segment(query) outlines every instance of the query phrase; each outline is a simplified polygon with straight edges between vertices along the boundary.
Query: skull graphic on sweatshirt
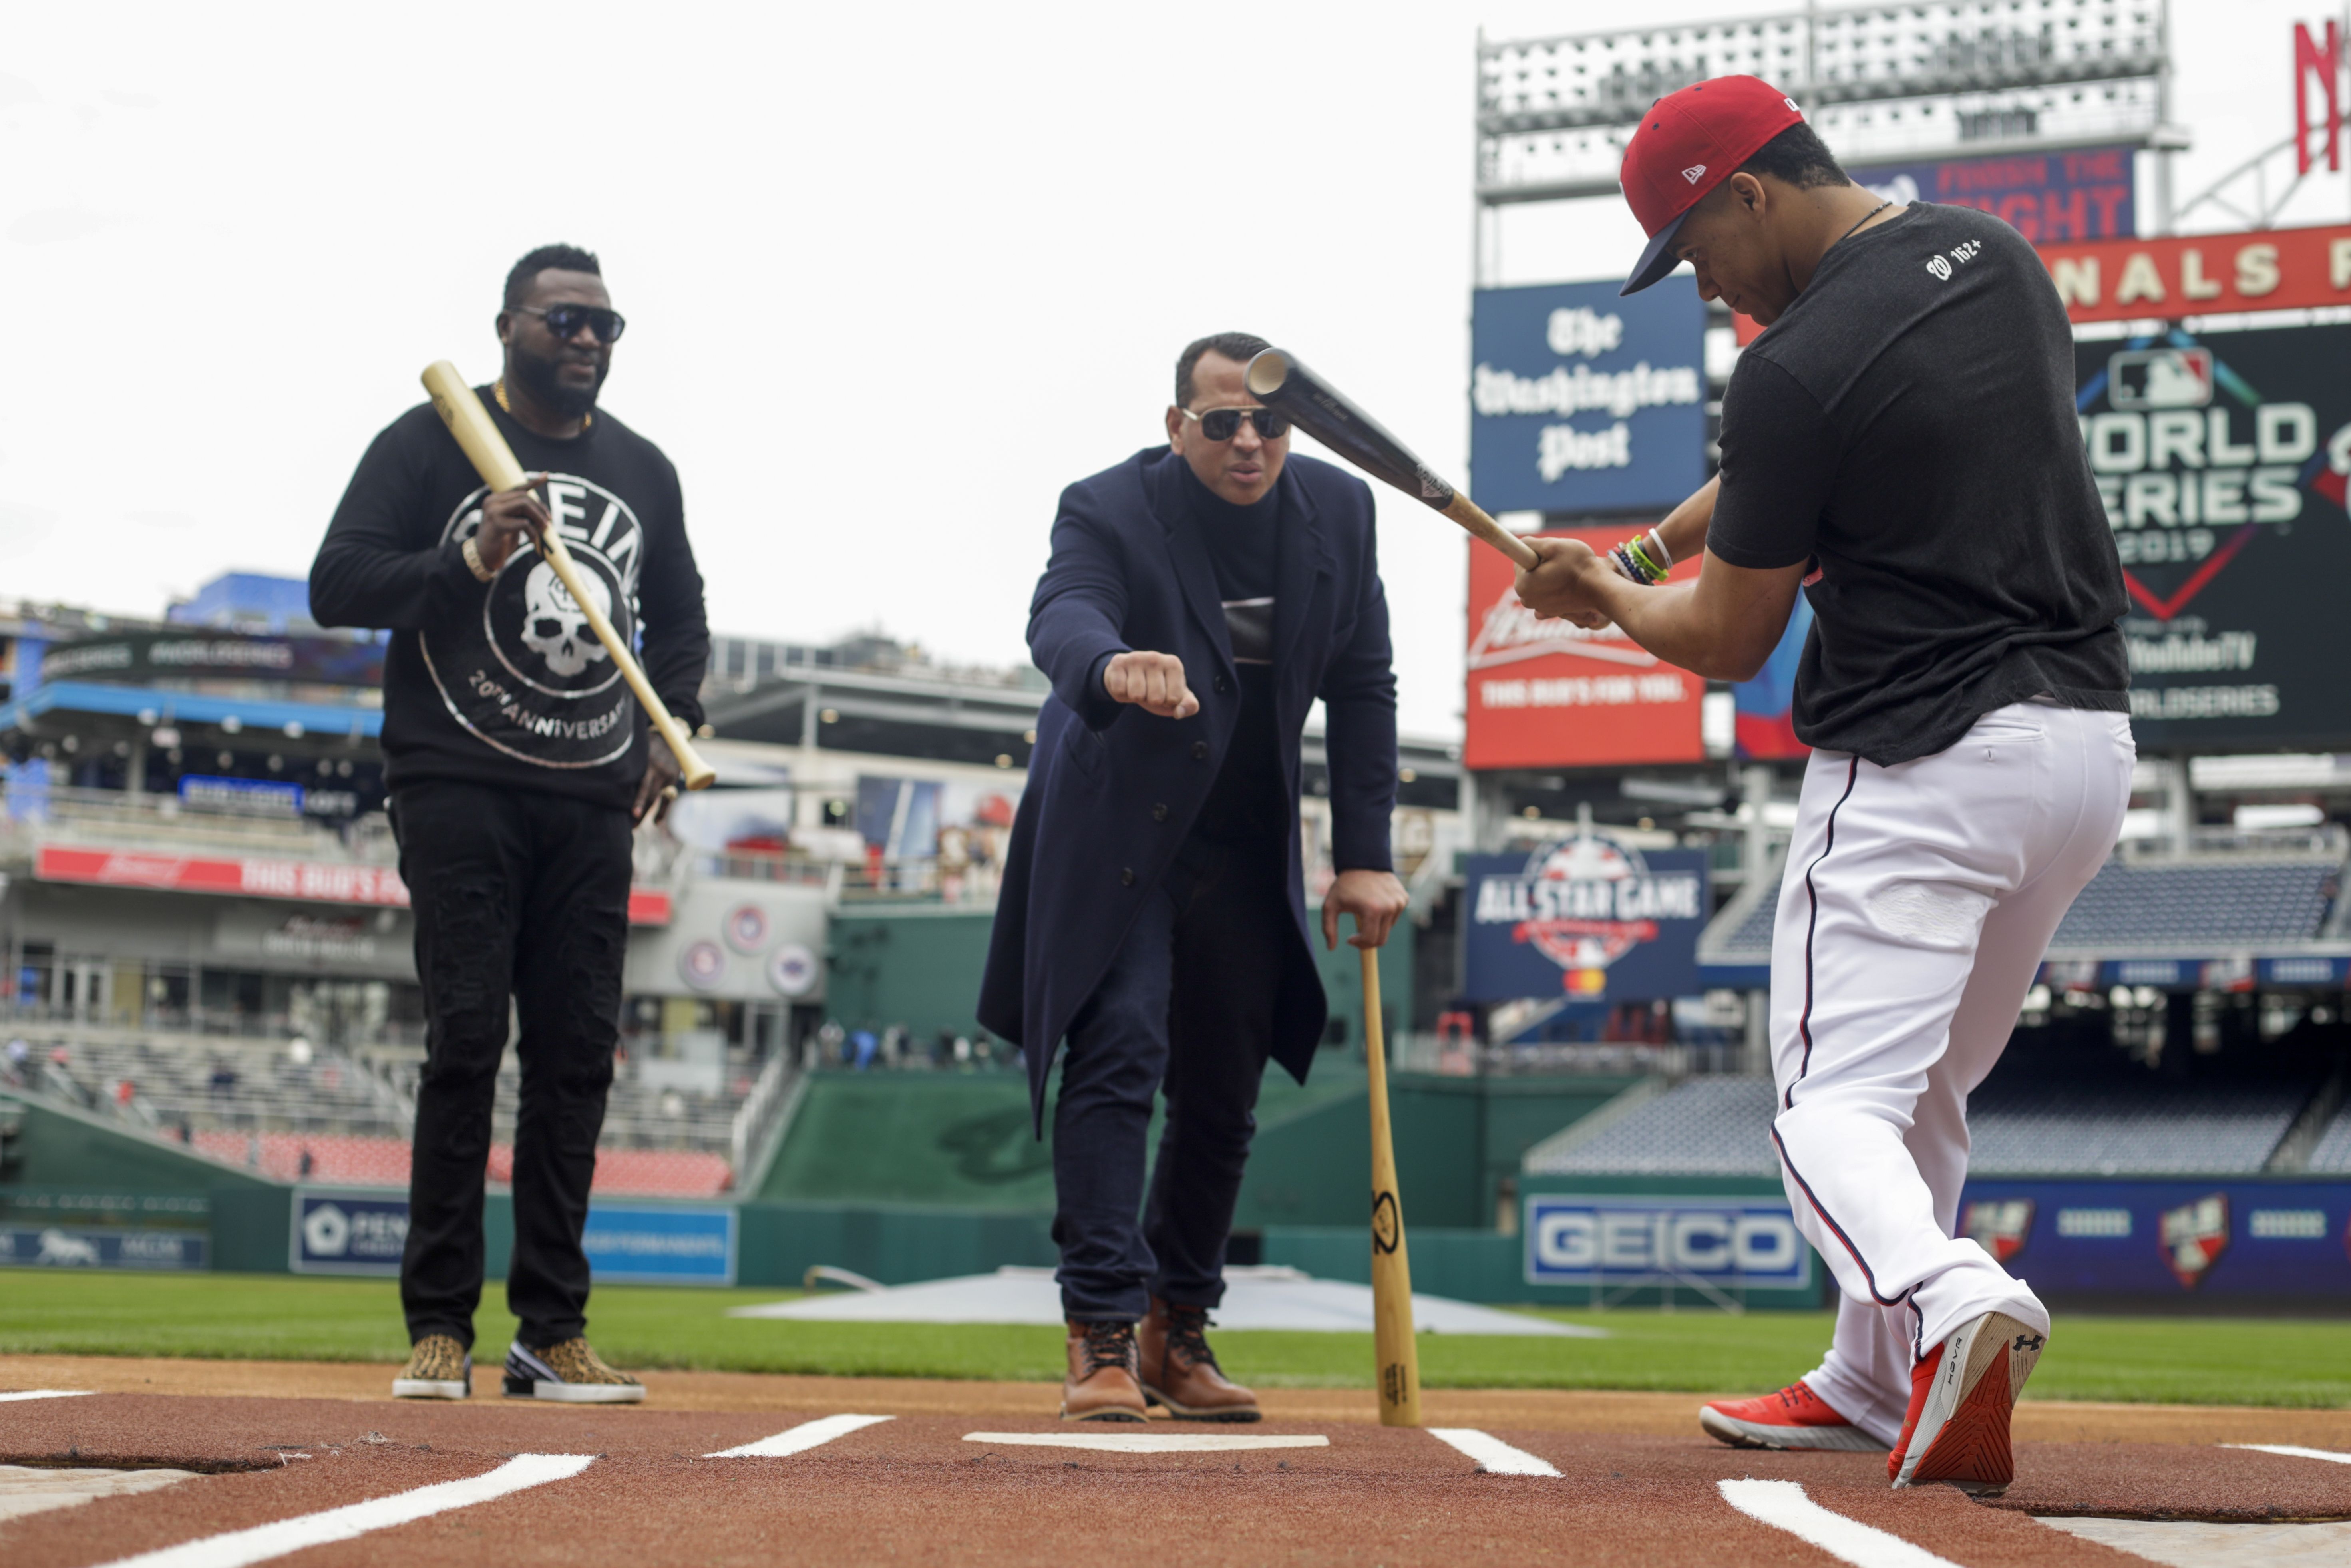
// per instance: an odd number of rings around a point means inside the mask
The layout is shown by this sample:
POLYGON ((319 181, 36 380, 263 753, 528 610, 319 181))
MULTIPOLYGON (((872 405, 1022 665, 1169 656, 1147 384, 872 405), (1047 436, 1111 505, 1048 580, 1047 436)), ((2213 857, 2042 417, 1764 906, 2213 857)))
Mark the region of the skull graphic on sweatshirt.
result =
MULTIPOLYGON (((525 542, 508 556, 484 591, 478 613, 455 617, 418 633, 428 667, 452 717, 496 751, 550 768, 594 768, 619 758, 634 744, 641 716, 615 664, 590 626, 590 608, 605 616, 625 645, 634 646, 638 632, 636 597, 644 538, 636 513, 621 497, 591 480, 559 472, 549 476, 542 492, 566 543, 590 605, 579 603, 536 548, 525 542)), ((444 528, 444 543, 458 543, 479 529, 486 489, 475 489, 456 506, 444 528)))
MULTIPOLYGON (((607 660, 609 653, 594 635, 590 620, 548 561, 541 559, 531 569, 526 580, 522 643, 539 655, 552 674, 567 677, 579 674, 592 661, 607 660)), ((610 595, 600 578, 590 573, 580 580, 599 613, 610 619, 610 595)))

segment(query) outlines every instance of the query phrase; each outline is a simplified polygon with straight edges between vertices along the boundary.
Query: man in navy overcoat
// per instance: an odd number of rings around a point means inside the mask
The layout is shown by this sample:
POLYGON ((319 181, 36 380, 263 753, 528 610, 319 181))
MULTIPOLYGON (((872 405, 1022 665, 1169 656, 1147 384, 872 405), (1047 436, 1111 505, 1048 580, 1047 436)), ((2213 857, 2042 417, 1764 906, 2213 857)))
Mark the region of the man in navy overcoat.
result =
POLYGON ((1356 916, 1355 946, 1381 946, 1407 900, 1391 868, 1389 826, 1396 782, 1395 692, 1386 605, 1376 567, 1373 499, 1364 482, 1328 464, 1289 455, 1286 422, 1247 392, 1242 370, 1262 340, 1229 333, 1192 343, 1179 361, 1166 446, 1149 449, 1064 491, 1028 630, 1032 656, 1051 681, 1012 839, 980 999, 979 1021, 1023 1048, 1040 1129, 1056 1047, 1064 1060, 1053 1120, 1060 1281, 1070 1335, 1066 1419, 1142 1420, 1146 1400, 1197 1419, 1257 1420, 1254 1395, 1223 1377, 1205 1340, 1207 1314, 1222 1300, 1224 1256, 1269 1057, 1302 1082, 1324 1031, 1326 1004, 1311 950, 1300 853, 1301 734, 1313 701, 1324 703, 1334 879, 1322 902, 1322 938, 1334 946, 1341 915, 1356 916), (1155 1095, 1164 1090, 1167 1115, 1145 1201, 1146 1133, 1155 1095))

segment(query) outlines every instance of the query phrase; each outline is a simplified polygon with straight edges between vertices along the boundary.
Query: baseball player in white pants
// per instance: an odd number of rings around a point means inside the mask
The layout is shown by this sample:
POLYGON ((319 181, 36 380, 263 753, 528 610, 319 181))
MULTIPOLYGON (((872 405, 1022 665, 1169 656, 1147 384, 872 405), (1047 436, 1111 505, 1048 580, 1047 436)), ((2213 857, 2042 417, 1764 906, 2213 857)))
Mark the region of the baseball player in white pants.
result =
POLYGON ((1774 648, 1800 590, 1816 612, 1795 685, 1794 727, 1812 755, 1776 912, 1771 1019, 1777 1112, 1771 1135, 1796 1218, 1844 1294, 1831 1350, 1819 1369, 1775 1396, 1706 1406, 1704 1428, 1732 1443, 1785 1448, 1887 1448, 1890 1479, 1998 1492, 2013 1479, 2009 1416, 2051 1332, 2044 1306, 1974 1241, 1953 1237, 1969 1150, 1965 1102, 2000 1058, 2049 939, 2116 841, 2133 770, 2119 564, 2074 419, 2072 339, 2062 304, 2032 249, 2006 225, 1970 209, 1888 203, 1850 182, 1787 98, 1755 78, 1700 82, 1653 105, 1625 154, 1623 188, 1651 239, 1626 293, 1690 261, 1706 298, 1722 298, 1768 329, 1744 350, 1724 401, 1719 475, 1662 524, 1603 556, 1572 540, 1535 540, 1545 560, 1518 579, 1519 598, 1540 613, 1618 626, 1654 654, 1713 679, 1749 678, 1774 648), (1704 549, 1697 579, 1665 584, 1674 559, 1704 549))

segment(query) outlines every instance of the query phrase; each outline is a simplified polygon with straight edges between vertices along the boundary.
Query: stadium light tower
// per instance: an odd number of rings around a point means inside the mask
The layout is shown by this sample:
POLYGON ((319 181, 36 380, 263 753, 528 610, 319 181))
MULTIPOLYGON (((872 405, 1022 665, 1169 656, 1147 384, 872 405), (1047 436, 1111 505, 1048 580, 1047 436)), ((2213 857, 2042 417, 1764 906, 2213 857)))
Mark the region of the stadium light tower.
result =
POLYGON ((2167 233, 2170 223, 2170 155, 2188 146, 2187 133, 2171 124, 2168 0, 1945 0, 1939 3, 1800 9, 1734 20, 1479 43, 1475 266, 1478 287, 1498 283, 1499 209, 1509 205, 1614 194, 1624 144, 1652 101, 1692 82, 1735 72, 1763 76, 1792 95, 1843 162, 1857 164, 1896 159, 1910 162, 2117 144, 2157 152, 2153 228, 2167 233))

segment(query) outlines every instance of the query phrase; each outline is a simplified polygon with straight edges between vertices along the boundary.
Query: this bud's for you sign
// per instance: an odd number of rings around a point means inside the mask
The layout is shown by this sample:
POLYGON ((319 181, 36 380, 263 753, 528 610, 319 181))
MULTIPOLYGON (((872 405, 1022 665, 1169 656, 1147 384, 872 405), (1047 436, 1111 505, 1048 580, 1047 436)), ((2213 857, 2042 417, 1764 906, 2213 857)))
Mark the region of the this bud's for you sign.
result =
POLYGON ((1695 944, 1710 911, 1706 852, 1700 850, 1642 851, 1601 829, 1542 845, 1528 855, 1471 856, 1466 862, 1469 916, 1464 991, 1469 999, 1487 1002, 1565 995, 1579 1000, 1652 1000, 1695 993, 1699 988, 1695 944))
MULTIPOLYGON (((1699 719, 1706 681, 1649 654, 1614 624, 1590 630, 1561 619, 1541 620, 1516 598, 1512 564, 1495 550, 1469 542, 1465 761, 1472 768, 1633 765, 1701 761, 1707 755, 1699 719)), ((1622 524, 1614 528, 1567 529, 1545 536, 1574 538, 1603 551, 1636 530, 1622 524)), ((1674 580, 1696 576, 1696 559, 1674 564, 1674 580)))
POLYGON ((1562 512, 1671 507, 1705 482, 1704 308, 1688 276, 1675 276, 1639 294, 1620 298, 1615 283, 1558 285, 1478 291, 1473 307, 1471 494, 1485 509, 1562 512))

